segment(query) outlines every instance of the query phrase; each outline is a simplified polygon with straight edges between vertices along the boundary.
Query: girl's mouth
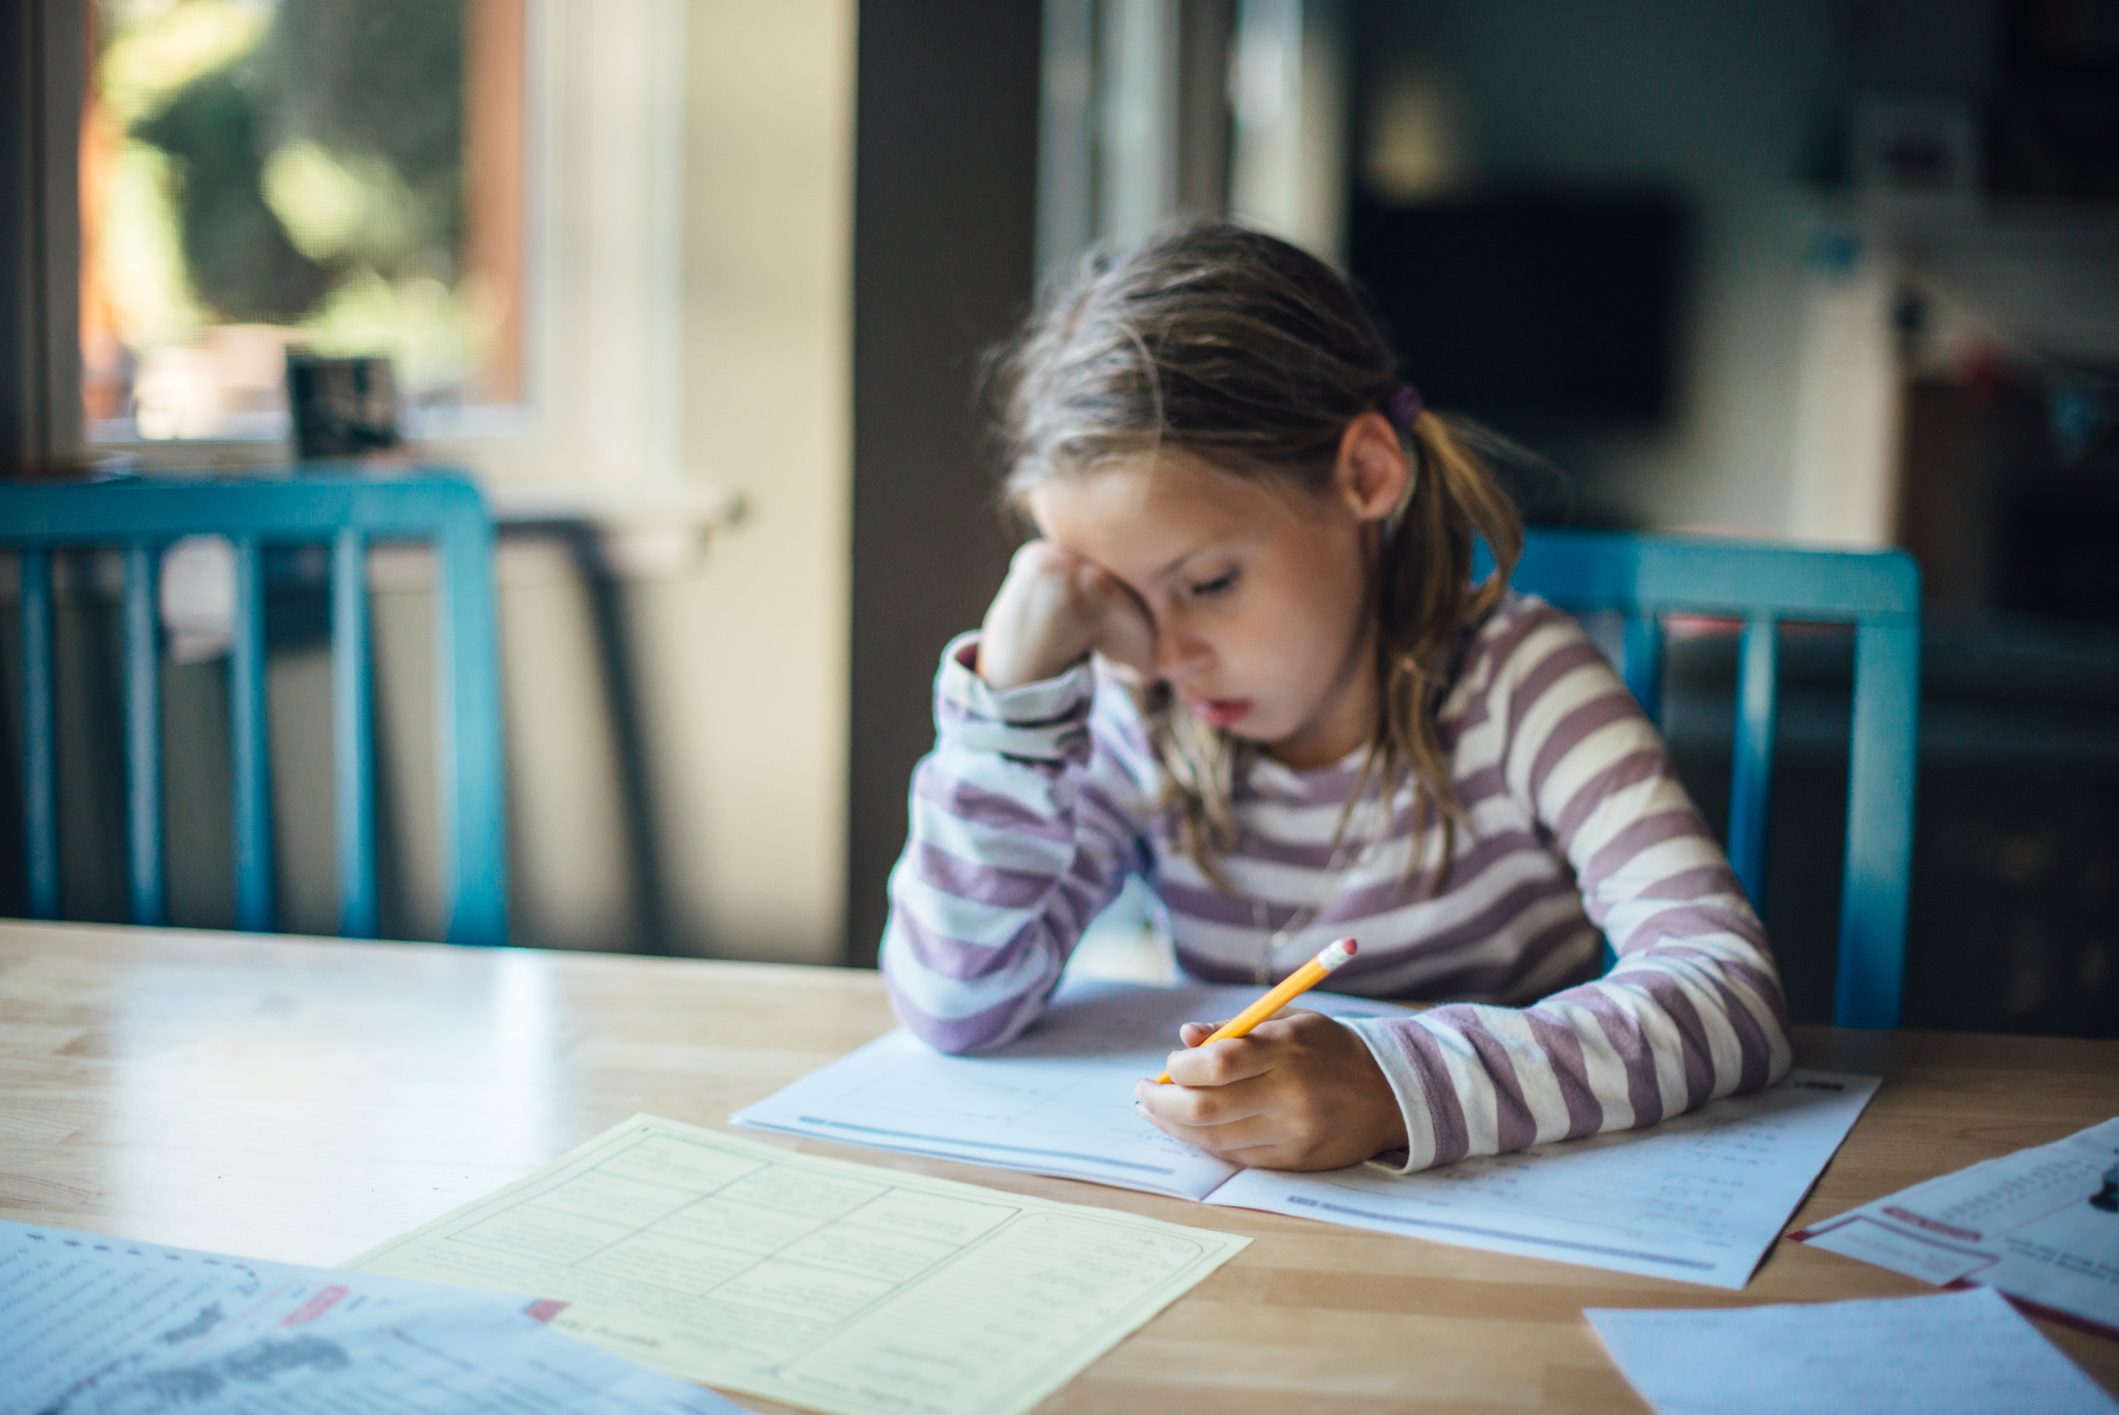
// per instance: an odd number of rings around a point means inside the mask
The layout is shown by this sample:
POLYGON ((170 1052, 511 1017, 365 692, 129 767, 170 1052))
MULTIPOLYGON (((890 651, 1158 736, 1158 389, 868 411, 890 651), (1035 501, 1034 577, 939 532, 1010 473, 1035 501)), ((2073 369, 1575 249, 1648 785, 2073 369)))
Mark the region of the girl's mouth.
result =
POLYGON ((1187 699, 1189 705, 1198 716, 1214 728, 1226 730, 1249 713, 1253 705, 1249 699, 1192 699, 1187 699))

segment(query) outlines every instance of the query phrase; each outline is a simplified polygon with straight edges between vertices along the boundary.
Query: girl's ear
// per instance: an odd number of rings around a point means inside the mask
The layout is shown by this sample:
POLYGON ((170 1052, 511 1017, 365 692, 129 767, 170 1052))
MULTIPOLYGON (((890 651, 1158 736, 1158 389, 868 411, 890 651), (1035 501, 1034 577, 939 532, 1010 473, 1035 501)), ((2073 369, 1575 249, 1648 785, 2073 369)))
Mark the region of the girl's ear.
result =
POLYGON ((1361 521, 1384 520, 1405 500, 1410 490, 1411 466, 1397 430, 1381 413, 1369 411, 1352 418, 1342 435, 1335 466, 1334 491, 1361 521))

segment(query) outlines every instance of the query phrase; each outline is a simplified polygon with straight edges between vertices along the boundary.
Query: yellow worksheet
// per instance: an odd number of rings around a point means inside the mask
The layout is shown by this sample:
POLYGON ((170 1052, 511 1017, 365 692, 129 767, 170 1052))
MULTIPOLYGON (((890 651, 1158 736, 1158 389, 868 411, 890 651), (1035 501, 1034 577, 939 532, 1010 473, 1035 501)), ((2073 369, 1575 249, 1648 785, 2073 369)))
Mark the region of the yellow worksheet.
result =
POLYGON ((552 1325, 610 1350, 686 1378, 843 1415, 1003 1415, 1028 1409, 1244 1247, 1247 1238, 803 1154, 643 1114, 621 1124, 532 1175, 361 1256, 348 1267, 566 1301, 552 1325))

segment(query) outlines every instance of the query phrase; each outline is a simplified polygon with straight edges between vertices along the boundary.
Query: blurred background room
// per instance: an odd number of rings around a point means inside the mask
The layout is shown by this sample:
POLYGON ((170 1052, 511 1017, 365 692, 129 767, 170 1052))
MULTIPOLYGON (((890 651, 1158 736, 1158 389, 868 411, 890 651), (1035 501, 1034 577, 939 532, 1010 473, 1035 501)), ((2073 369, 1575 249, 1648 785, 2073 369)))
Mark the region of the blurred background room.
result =
MULTIPOLYGON (((1431 405, 1473 416, 1536 452, 1509 470, 1530 521, 1911 551, 1926 589, 1906 1025, 2119 1037, 2119 4, 2074 0, 1004 0, 5 0, 0 52, 0 458, 10 476, 286 465, 288 352, 388 358, 403 442, 383 457, 470 468, 496 514, 513 943, 527 946, 872 965, 941 644, 978 620, 1011 548, 976 394, 981 355, 1026 311, 1038 281, 1098 242, 1137 238, 1176 216, 1230 216, 1302 241, 1364 282, 1431 405)), ((1827 1015, 1845 793, 1849 639, 1788 633, 1765 910, 1801 1021, 1827 1015)), ((427 567, 412 553, 374 562, 381 934, 439 938, 427 567)), ((228 928, 226 702, 207 551, 199 569, 163 572, 170 923, 228 928)), ((65 917, 126 917, 113 597, 88 593, 62 611, 57 639, 65 917)), ((274 609, 270 682, 283 929, 334 932, 330 756, 311 722, 330 691, 321 611, 295 594, 274 609)), ((1663 725, 1710 820, 1728 799, 1735 632, 1708 620, 1672 626, 1663 725)), ((23 913, 16 619, 0 613, 0 916, 23 913)))

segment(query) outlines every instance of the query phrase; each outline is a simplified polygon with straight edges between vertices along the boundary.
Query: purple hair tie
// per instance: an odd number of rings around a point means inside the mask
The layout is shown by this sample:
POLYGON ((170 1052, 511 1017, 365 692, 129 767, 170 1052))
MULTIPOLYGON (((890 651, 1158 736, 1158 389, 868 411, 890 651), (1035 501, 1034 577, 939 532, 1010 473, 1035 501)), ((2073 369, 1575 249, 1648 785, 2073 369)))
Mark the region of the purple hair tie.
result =
POLYGON ((1423 399, 1415 386, 1407 382, 1401 384, 1389 398, 1385 411, 1393 423, 1401 429, 1409 431, 1425 407, 1423 399))

